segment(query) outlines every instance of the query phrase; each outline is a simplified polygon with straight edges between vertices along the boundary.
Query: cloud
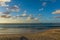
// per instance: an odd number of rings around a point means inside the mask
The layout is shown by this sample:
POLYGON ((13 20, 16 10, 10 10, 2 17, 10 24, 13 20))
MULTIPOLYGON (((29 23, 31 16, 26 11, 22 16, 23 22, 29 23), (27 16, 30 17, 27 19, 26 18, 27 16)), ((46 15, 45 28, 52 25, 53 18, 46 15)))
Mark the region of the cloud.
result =
POLYGON ((54 16, 54 18, 60 18, 60 16, 54 16))
POLYGON ((32 21, 33 18, 34 20, 33 15, 34 14, 31 14, 27 17, 27 21, 32 21))
POLYGON ((30 14, 29 17, 32 17, 33 15, 34 14, 30 14))
POLYGON ((34 21, 32 22, 38 21, 38 18, 34 18, 32 15, 31 13, 31 15, 27 17, 27 21, 34 21))
POLYGON ((34 18, 35 21, 38 21, 38 18, 34 18))
POLYGON ((6 15, 10 14, 11 13, 7 11, 5 12, 2 13, 6 15))
POLYGON ((0 12, 0 16, 4 18, 6 18, 10 17, 9 14, 10 16, 10 12, 0 12))
POLYGON ((6 2, 10 2, 12 0, 0 0, 0 6, 10 6, 6 4, 6 2))
POLYGON ((7 15, 2 15, 1 18, 11 18, 7 15))
POLYGON ((0 0, 0 2, 10 2, 12 0, 0 0))
POLYGON ((40 14, 38 14, 38 17, 43 16, 40 14))
POLYGON ((24 17, 28 15, 25 13, 22 14, 23 18, 24 17))
POLYGON ((0 17, 3 13, 4 12, 0 12, 0 17))
POLYGON ((15 6, 5 8, 7 9, 7 11, 15 12, 19 12, 19 7, 17 5, 13 5, 15 6))
POLYGON ((26 12, 28 11, 25 10, 22 15, 24 17, 28 16, 27 15, 26 12))
POLYGON ((28 12, 26 11, 25 9, 24 13, 28 12))
POLYGON ((7 6, 5 2, 0 2, 0 6, 7 6))
POLYGON ((0 12, 0 16, 2 14, 7 15, 11 13, 7 11, 5 12, 0 12))
POLYGON ((27 15, 27 11, 26 10, 19 16, 22 17, 28 17, 30 15, 27 15))
POLYGON ((27 17, 27 20, 31 20, 31 17, 27 17))
POLYGON ((55 10, 57 11, 52 12, 52 14, 60 14, 60 10, 55 10))
POLYGON ((13 11, 19 12, 19 7, 16 5, 15 5, 10 9, 13 11))
POLYGON ((44 2, 42 4, 43 7, 47 5, 46 4, 48 3, 44 2))
POLYGON ((14 7, 18 8, 17 4, 16 6, 15 4, 14 7))
POLYGON ((0 12, 0 16, 2 13, 4 12, 0 12))
POLYGON ((26 21, 29 22, 33 21, 32 20, 31 17, 27 17, 26 21))
POLYGON ((43 11, 44 9, 45 8, 40 8, 39 11, 43 11))

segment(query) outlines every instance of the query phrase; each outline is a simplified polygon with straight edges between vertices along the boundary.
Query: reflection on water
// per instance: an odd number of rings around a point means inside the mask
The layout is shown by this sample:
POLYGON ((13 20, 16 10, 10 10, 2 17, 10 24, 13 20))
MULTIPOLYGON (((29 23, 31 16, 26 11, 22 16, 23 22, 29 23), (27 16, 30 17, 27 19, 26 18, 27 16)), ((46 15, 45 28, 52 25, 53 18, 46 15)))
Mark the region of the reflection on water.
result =
POLYGON ((31 33, 43 31, 43 30, 40 29, 44 29, 44 27, 35 26, 37 27, 31 26, 27 26, 15 25, 0 25, 0 34, 15 34, 26 33, 33 32, 31 33))
MULTIPOLYGON (((39 32, 44 31, 50 28, 54 28, 56 26, 57 28, 57 24, 12 24, 14 25, 10 24, 7 25, 3 24, 5 25, 1 24, 0 25, 0 34, 17 34, 24 33, 35 32, 39 32), (54 27, 54 25, 55 25, 55 26, 54 27)), ((60 27, 59 25, 58 27, 60 27)))
POLYGON ((34 32, 38 32, 42 30, 40 30, 27 28, 0 28, 0 34, 16 34, 25 33, 34 32))

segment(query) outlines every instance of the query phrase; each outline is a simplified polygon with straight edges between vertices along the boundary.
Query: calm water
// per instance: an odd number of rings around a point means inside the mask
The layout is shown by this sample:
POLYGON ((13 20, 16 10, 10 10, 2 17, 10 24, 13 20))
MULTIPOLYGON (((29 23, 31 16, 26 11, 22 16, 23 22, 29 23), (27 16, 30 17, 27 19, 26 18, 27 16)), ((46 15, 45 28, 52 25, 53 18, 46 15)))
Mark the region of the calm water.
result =
POLYGON ((1 27, 6 28, 49 28, 60 27, 60 23, 36 23, 38 24, 34 23, 30 24, 29 23, 27 24, 0 24, 0 29, 1 27))
POLYGON ((4 24, 0 24, 0 34, 4 34, 9 33, 7 34, 11 33, 9 34, 14 33, 22 33, 35 32, 39 32, 43 31, 54 28, 60 28, 60 24, 58 23, 53 23, 55 24, 49 23, 38 23, 36 24, 6 24, 8 25, 4 24))

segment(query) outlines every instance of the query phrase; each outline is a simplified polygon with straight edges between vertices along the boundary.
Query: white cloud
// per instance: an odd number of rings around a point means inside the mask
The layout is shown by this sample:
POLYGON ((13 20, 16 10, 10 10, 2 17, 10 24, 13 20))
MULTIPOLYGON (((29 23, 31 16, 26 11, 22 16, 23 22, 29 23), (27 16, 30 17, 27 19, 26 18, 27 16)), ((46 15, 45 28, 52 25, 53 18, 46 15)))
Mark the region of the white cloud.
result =
POLYGON ((12 6, 14 7, 7 7, 7 9, 6 7, 7 11, 15 12, 19 12, 19 7, 16 5, 12 6))
POLYGON ((15 4, 12 8, 12 12, 13 11, 19 12, 19 7, 16 5, 15 4))
POLYGON ((30 14, 27 18, 28 21, 32 21, 33 18, 34 20, 33 15, 34 14, 30 14))
POLYGON ((11 13, 9 12, 0 12, 0 16, 5 15, 9 15, 11 13))
POLYGON ((35 18, 31 16, 28 16, 27 19, 27 21, 31 22, 29 21, 36 22, 38 21, 38 18, 35 18))
POLYGON ((25 10, 22 15, 23 17, 27 16, 26 12, 28 11, 25 10))
POLYGON ((38 21, 38 18, 34 18, 35 21, 38 21))
POLYGON ((0 2, 0 6, 6 6, 6 3, 4 2, 0 2))
POLYGON ((31 17, 27 17, 26 21, 29 22, 33 21, 32 20, 31 17))
POLYGON ((27 17, 27 20, 31 20, 31 17, 27 17))
POLYGON ((60 10, 55 10, 57 11, 52 12, 52 14, 60 14, 60 10))
POLYGON ((16 5, 14 5, 13 9, 17 12, 19 12, 19 7, 16 5))
POLYGON ((12 0, 0 0, 0 2, 10 2, 12 0))
POLYGON ((10 2, 12 0, 0 0, 0 6, 9 6, 5 3, 7 2, 10 2))
POLYGON ((19 8, 17 5, 14 5, 14 7, 19 8))
POLYGON ((2 13, 3 12, 0 12, 0 16, 2 13))
POLYGON ((24 16, 24 17, 28 15, 25 13, 21 15, 24 16))
POLYGON ((0 12, 0 17, 3 13, 4 12, 0 12))
POLYGON ((9 8, 6 8, 7 11, 9 11, 9 8))

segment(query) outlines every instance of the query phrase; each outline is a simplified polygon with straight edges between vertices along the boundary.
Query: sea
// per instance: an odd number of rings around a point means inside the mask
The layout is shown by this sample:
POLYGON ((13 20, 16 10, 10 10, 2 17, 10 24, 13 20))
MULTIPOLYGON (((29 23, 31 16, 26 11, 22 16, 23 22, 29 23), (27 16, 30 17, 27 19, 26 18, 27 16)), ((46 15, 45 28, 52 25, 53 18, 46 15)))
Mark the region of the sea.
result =
POLYGON ((19 23, 14 24, 12 23, 10 24, 0 24, 0 34, 16 34, 25 33, 29 33, 29 32, 33 33, 37 32, 41 32, 51 29, 60 28, 60 23, 23 23, 17 24, 19 23))

